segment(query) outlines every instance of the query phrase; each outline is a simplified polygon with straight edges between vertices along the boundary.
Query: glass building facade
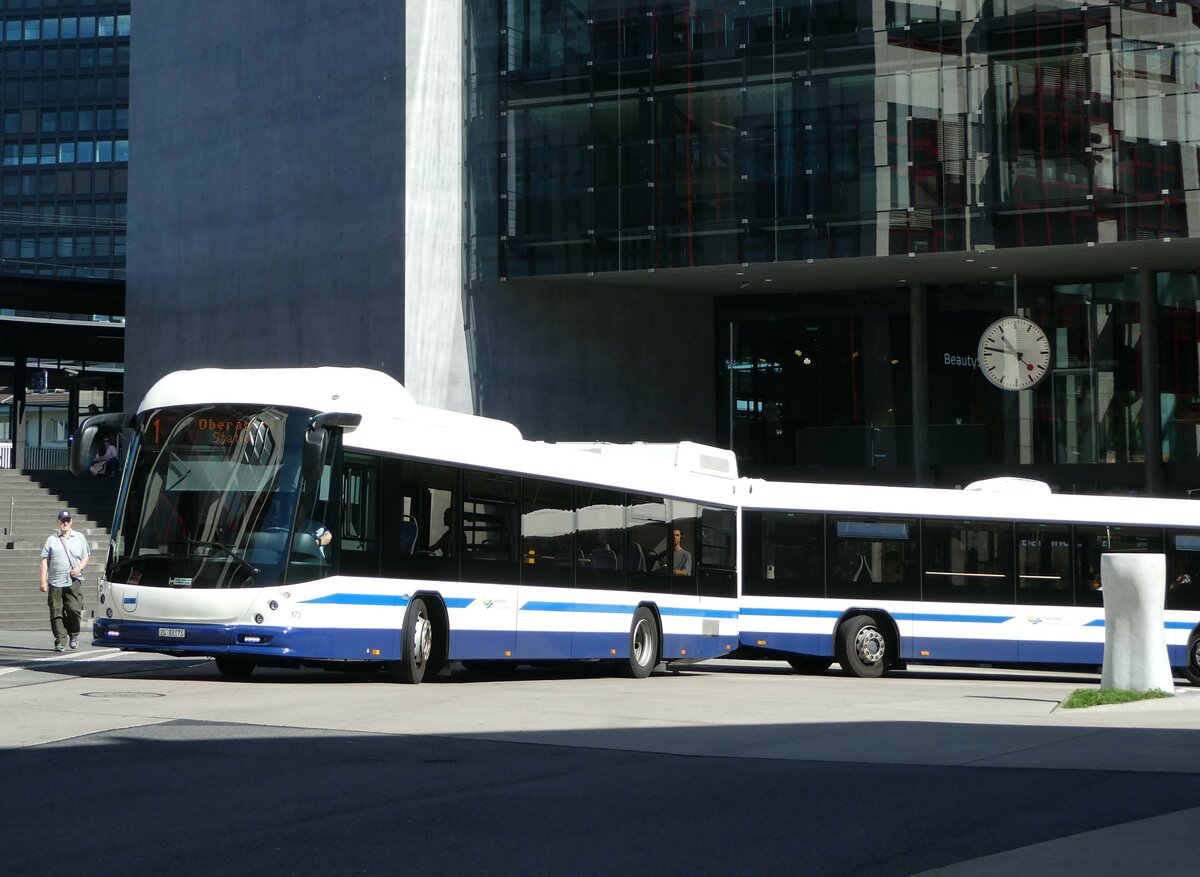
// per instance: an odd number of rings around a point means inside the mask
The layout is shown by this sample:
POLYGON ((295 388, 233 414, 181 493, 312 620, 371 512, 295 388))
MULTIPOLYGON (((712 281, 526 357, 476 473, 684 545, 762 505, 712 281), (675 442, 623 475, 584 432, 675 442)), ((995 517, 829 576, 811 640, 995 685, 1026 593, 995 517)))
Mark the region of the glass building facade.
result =
POLYGON ((733 282, 715 301, 717 393, 728 400, 716 426, 750 470, 904 482, 926 447, 933 481, 953 484, 976 475, 1020 472, 1087 489, 1138 490, 1147 486, 1146 463, 1167 468, 1162 493, 1200 487, 1200 285, 1179 250, 1200 239, 1200 2, 1017 0, 502 0, 467 3, 468 282, 532 278, 580 276, 731 266, 750 276, 772 270, 772 287, 733 282), (1051 374, 1030 391, 1004 392, 986 383, 974 359, 979 335, 993 319, 1015 312, 1039 322, 1052 342, 1051 374), (859 278, 822 289, 822 265, 867 263, 859 278), (1054 258, 987 265, 988 255, 1053 251, 1054 258), (1179 243, 1170 260, 1147 252, 1145 242, 1179 243), (1120 265, 1095 259, 1099 251, 1121 253, 1120 265), (933 265, 916 281, 909 266, 933 265))
POLYGON ((0 83, 3 89, 3 132, 0 177, 0 269, 3 273, 110 279, 124 278, 127 171, 129 155, 129 61, 131 20, 129 0, 0 0, 0 83))

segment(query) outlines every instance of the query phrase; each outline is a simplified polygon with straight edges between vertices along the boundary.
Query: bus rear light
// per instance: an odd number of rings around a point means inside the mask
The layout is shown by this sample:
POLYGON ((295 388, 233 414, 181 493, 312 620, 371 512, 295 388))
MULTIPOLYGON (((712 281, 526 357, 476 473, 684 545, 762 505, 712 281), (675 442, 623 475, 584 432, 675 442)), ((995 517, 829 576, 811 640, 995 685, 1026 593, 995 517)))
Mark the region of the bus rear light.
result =
POLYGON ((507 657, 511 657, 513 655, 512 654, 511 650, 505 650, 504 654, 506 658, 507 657))
POLYGON ((380 649, 375 649, 373 648, 368 650, 368 654, 374 657, 378 657, 381 653, 380 649))
POLYGON ((767 644, 765 640, 757 640, 757 645, 760 646, 764 646, 767 644))
POLYGON ((927 650, 921 650, 919 654, 923 657, 929 657, 931 653, 927 650))

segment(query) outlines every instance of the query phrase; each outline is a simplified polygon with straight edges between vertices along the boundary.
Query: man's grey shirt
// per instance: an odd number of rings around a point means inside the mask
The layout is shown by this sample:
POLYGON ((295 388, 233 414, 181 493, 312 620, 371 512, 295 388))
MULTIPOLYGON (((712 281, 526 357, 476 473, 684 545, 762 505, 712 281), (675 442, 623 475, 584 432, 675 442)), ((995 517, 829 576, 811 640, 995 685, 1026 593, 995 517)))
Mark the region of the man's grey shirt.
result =
POLYGON ((70 570, 83 561, 90 553, 87 540, 82 534, 72 530, 69 535, 53 534, 47 538, 41 553, 41 558, 48 559, 47 568, 47 581, 50 586, 63 588, 71 586, 70 570))

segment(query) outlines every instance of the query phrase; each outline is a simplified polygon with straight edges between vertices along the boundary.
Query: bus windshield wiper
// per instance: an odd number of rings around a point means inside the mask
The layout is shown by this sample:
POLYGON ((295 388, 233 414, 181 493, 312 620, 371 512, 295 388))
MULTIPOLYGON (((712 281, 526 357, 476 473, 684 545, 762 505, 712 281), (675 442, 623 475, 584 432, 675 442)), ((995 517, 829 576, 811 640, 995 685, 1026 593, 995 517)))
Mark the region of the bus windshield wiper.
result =
POLYGON ((200 541, 195 544, 201 544, 214 546, 220 549, 237 564, 240 569, 247 574, 248 578, 253 579, 260 575, 261 570, 251 564, 242 556, 225 544, 222 538, 220 530, 215 533, 215 538, 211 541, 200 541))

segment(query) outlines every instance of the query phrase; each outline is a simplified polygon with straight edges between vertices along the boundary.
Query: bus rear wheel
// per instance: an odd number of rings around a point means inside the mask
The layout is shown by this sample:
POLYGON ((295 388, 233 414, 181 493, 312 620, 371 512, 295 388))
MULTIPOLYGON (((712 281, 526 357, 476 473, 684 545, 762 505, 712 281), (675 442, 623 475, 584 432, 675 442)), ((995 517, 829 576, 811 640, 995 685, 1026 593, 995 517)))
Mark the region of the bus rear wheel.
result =
POLYGON ((890 662, 888 639, 874 618, 866 615, 857 615, 845 621, 837 632, 837 660, 846 674, 862 678, 876 678, 882 675, 890 662))
POLYGON ((1189 640, 1187 650, 1187 660, 1184 671, 1186 677, 1192 685, 1200 686, 1200 635, 1196 635, 1189 640))
POLYGON ((798 673, 808 675, 816 675, 825 672, 833 663, 832 659, 815 656, 797 655, 786 658, 789 665, 798 673))
POLYGON ((433 626, 427 606, 422 598, 416 597, 411 601, 405 617, 404 626, 401 638, 401 651, 399 660, 392 662, 391 669, 393 677, 399 682, 407 684, 419 684, 423 679, 430 664, 433 653, 433 626))
POLYGON ((646 606, 637 607, 633 619, 630 634, 628 659, 616 662, 618 671, 623 676, 640 679, 649 676, 658 661, 658 627, 653 614, 646 606))
POLYGON ((252 659, 227 656, 215 657, 217 669, 222 676, 234 678, 242 678, 250 676, 256 667, 256 662, 252 659))

